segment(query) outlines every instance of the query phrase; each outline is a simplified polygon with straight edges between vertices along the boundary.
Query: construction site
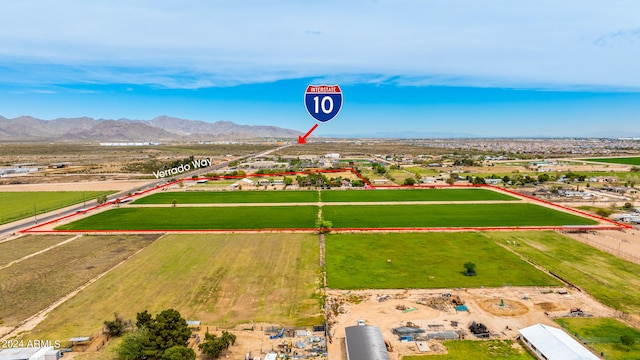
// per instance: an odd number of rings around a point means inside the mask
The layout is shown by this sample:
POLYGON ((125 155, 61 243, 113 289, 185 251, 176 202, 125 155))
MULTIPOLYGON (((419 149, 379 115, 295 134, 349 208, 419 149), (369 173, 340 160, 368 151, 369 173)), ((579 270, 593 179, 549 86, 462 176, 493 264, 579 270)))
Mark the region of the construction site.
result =
MULTIPOLYGON (((330 339, 328 350, 330 359, 347 359, 345 348, 345 327, 361 324, 379 326, 391 360, 400 360, 403 356, 414 355, 447 354, 447 349, 443 342, 447 340, 516 340, 519 335, 518 330, 537 323, 554 326, 554 319, 566 317, 613 317, 614 312, 584 293, 574 289, 557 288, 511 287, 506 288, 478 289, 390 290, 329 291, 330 317, 330 339)), ((517 341, 513 346, 521 347, 517 341)))

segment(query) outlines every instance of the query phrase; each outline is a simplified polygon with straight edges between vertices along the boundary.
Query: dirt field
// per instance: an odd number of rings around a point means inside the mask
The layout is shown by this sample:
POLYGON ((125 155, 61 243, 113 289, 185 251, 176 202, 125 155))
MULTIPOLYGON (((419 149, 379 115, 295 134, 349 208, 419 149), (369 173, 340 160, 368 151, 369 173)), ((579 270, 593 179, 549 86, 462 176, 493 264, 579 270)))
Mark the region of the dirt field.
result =
MULTIPOLYGON (((571 291, 566 295, 560 295, 557 288, 515 287, 511 288, 471 289, 456 290, 452 289, 400 291, 396 290, 386 291, 328 291, 329 298, 339 304, 337 316, 331 319, 331 334, 333 338, 328 350, 329 359, 346 360, 344 341, 345 327, 356 325, 359 319, 365 320, 366 324, 380 327, 385 340, 389 340, 395 350, 390 354, 392 360, 398 360, 403 355, 419 355, 415 342, 402 342, 392 332, 393 328, 404 326, 410 322, 430 332, 452 331, 461 330, 466 334, 464 339, 475 339, 468 329, 472 321, 483 323, 497 339, 514 339, 518 334, 519 329, 538 323, 556 326, 551 318, 567 314, 571 308, 577 307, 586 313, 599 317, 613 316, 613 312, 586 295, 576 291, 571 291), (449 293, 460 296, 469 310, 468 312, 457 312, 449 299, 443 298, 442 293, 449 293), (418 309, 410 312, 398 311, 397 306, 418 309), (379 303, 378 298, 383 295, 390 295, 391 299, 379 303), (500 306, 501 300, 505 301, 504 306, 500 306), (423 304, 433 304, 433 307, 423 304), (457 321, 458 326, 452 325, 457 321)), ((442 353, 446 352, 440 341, 430 340, 429 344, 433 352, 442 353)))
POLYGON ((92 181, 78 182, 56 183, 19 184, 12 184, 0 185, 0 192, 15 192, 48 191, 102 191, 115 190, 120 191, 130 189, 137 187, 141 187, 147 184, 151 180, 129 180, 119 181, 116 180, 112 181, 92 181))
POLYGON ((564 235, 592 246, 612 254, 622 259, 639 264, 640 264, 640 230, 635 228, 622 231, 602 231, 583 233, 565 233, 564 235))

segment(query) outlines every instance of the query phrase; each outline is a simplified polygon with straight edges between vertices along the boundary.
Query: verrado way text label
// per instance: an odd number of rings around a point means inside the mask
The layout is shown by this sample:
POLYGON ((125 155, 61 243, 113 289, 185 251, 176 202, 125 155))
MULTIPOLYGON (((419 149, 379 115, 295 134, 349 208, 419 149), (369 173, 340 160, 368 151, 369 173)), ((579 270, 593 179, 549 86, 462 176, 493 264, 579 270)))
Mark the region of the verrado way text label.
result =
POLYGON ((157 179, 165 177, 179 174, 200 168, 212 166, 212 159, 210 158, 208 159, 201 159, 191 161, 191 165, 187 163, 167 170, 163 170, 156 172, 152 172, 157 179))

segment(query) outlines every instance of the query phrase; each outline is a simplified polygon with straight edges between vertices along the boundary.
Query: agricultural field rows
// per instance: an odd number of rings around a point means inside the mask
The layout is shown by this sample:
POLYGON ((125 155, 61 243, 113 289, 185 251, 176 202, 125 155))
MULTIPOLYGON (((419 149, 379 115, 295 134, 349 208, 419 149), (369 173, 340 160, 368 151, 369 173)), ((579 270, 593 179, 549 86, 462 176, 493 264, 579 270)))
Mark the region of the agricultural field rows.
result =
MULTIPOLYGON (((83 236, 73 241, 0 270, 0 317, 6 325, 16 325, 21 321, 27 318, 101 273, 111 268, 151 242, 157 236, 147 235, 127 235, 123 236, 83 236)), ((43 243, 49 243, 50 237, 38 242, 40 247, 43 243)), ((10 246, 11 242, 0 244, 3 248, 10 246)), ((26 241, 34 241, 36 237, 29 236, 26 241)), ((24 242, 19 239, 14 241, 24 242)))
POLYGON ((530 261, 547 269, 575 284, 597 298, 602 303, 615 309, 633 314, 640 315, 640 265, 634 264, 602 251, 554 232, 494 232, 488 233, 492 239, 510 247, 515 252, 525 257, 530 261))
POLYGON ((0 243, 0 267, 11 262, 60 243, 72 237, 68 235, 26 235, 14 240, 0 243))
POLYGON ((619 157, 615 158, 593 158, 583 159, 583 160, 595 162, 608 163, 615 164, 636 165, 640 165, 640 157, 619 157))
POLYGON ((58 209, 86 201, 94 201, 98 196, 107 195, 115 191, 96 191, 78 192, 60 191, 58 192, 0 192, 0 203, 2 206, 0 209, 0 224, 3 224, 58 209))
POLYGON ((55 228, 59 230, 203 230, 220 229, 224 230, 247 229, 269 229, 314 228, 317 218, 318 208, 314 206, 268 206, 263 207, 179 207, 157 208, 122 208, 110 210, 55 228))
POLYGON ((314 190, 300 191, 236 191, 228 192, 224 191, 216 192, 162 192, 150 195, 135 201, 134 204, 171 204, 174 200, 179 204, 231 203, 289 203, 324 202, 381 202, 404 201, 489 201, 493 200, 504 201, 518 200, 514 197, 501 193, 484 189, 419 189, 385 190, 378 189, 374 190, 352 190, 346 191, 332 190, 319 192, 314 190))
POLYGON ((379 206, 372 205, 360 206, 323 206, 323 218, 332 221, 334 228, 392 228, 437 227, 449 228, 464 227, 553 226, 576 225, 595 225, 596 221, 582 217, 531 204, 521 203, 508 203, 504 204, 449 204, 427 205, 401 205, 379 206))
POLYGON ((333 234, 326 236, 326 265, 328 287, 343 289, 452 288, 515 286, 558 286, 562 285, 558 280, 540 271, 522 260, 516 255, 497 245, 494 240, 480 233, 469 232, 467 233, 415 233, 333 234), (464 276, 464 265, 467 261, 477 265, 478 276, 464 276))
MULTIPOLYGON (((371 228, 470 227, 533 226, 596 225, 596 221, 582 217, 527 203, 508 203, 504 204, 444 204, 422 205, 328 205, 322 207, 322 218, 331 221, 334 228, 371 228)), ((225 230, 248 229, 314 229, 318 214, 318 206, 250 206, 228 207, 181 207, 136 207, 113 209, 57 227, 56 230, 225 230)))
POLYGON ((320 298, 318 292, 320 279, 319 254, 316 236, 308 234, 203 234, 198 235, 167 235, 155 241, 141 252, 94 284, 59 307, 32 333, 29 337, 63 339, 96 332, 104 320, 113 316, 115 311, 127 319, 135 318, 135 313, 147 310, 154 313, 173 307, 188 319, 198 319, 205 323, 229 328, 239 323, 266 322, 308 326, 322 322, 320 298))
MULTIPOLYGON (((311 325, 322 321, 320 287, 320 270, 318 236, 311 234, 199 234, 195 235, 166 235, 147 246, 138 254, 51 313, 43 323, 26 336, 30 338, 66 338, 94 332, 115 312, 132 319, 136 312, 146 309, 153 313, 169 307, 177 309, 187 318, 222 327, 232 327, 238 324, 265 322, 292 325, 311 325)), ((328 286, 334 289, 386 289, 527 286, 562 286, 557 279, 525 262, 519 255, 558 274, 584 289, 607 305, 636 314, 640 311, 639 267, 553 232, 502 232, 325 234, 325 262, 328 286), (466 262, 477 264, 477 276, 464 276, 466 262)), ((38 291, 43 299, 35 307, 23 313, 23 317, 61 296, 41 290, 51 284, 49 276, 67 280, 101 263, 116 249, 145 246, 153 239, 128 236, 120 240, 115 236, 84 236, 73 248, 63 245, 58 252, 48 254, 68 266, 43 263, 44 257, 34 259, 29 268, 11 266, 12 275, 15 271, 39 274, 35 277, 16 277, 13 283, 0 279, 1 284, 10 283, 13 289, 29 284, 28 292, 38 291), (96 252, 96 242, 109 248, 95 260, 86 260, 88 251, 96 252), (64 256, 79 257, 77 262, 64 256)), ((4 309, 16 306, 13 302, 31 295, 3 290, 4 309)), ((487 349, 456 343, 453 354, 482 353, 487 349)), ((5 322, 14 323, 15 319, 4 313, 5 322)))

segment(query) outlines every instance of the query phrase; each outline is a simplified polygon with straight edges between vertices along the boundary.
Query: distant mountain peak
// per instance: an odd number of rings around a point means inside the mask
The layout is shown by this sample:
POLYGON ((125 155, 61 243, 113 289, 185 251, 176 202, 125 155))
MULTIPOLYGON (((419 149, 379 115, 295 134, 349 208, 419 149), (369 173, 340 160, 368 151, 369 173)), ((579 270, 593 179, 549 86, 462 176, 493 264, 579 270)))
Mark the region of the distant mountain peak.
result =
POLYGON ((69 118, 61 118, 50 120, 39 119, 31 116, 25 116, 9 119, 0 116, 0 141, 31 141, 36 140, 59 141, 146 141, 150 140, 163 141, 235 140, 242 139, 269 138, 297 138, 299 131, 272 126, 239 125, 229 121, 220 121, 212 123, 196 120, 183 119, 162 115, 151 120, 111 119, 94 119, 89 117, 69 118))

